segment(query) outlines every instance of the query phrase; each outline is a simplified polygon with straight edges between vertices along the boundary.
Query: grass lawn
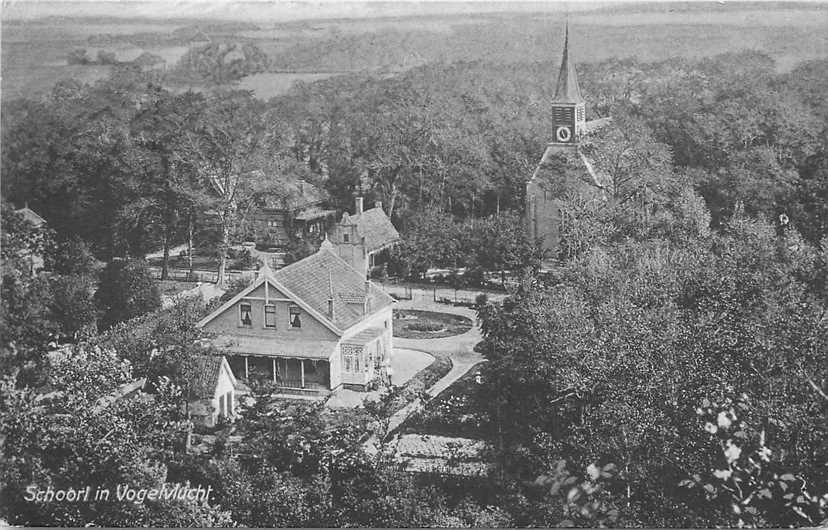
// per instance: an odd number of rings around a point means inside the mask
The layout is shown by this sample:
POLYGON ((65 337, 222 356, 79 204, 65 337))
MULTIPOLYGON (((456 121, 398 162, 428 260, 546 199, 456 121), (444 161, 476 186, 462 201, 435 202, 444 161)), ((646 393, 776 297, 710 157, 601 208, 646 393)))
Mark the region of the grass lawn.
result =
POLYGON ((163 280, 158 282, 162 295, 172 296, 185 291, 193 289, 197 286, 197 282, 188 282, 172 280, 163 280))
POLYGON ((394 322, 393 331, 394 337, 416 339, 440 338, 463 334, 471 329, 473 324, 471 319, 463 316, 439 312, 415 310, 394 310, 394 322))
MULTIPOLYGON (((218 268, 218 261, 214 256, 194 255, 193 258, 193 264, 195 269, 200 270, 213 270, 218 268)), ((170 256, 169 264, 171 268, 189 269, 189 262, 187 258, 173 255, 170 256)), ((163 262, 162 258, 159 257, 148 260, 151 265, 161 266, 163 262)), ((228 266, 230 261, 228 260, 228 266)))

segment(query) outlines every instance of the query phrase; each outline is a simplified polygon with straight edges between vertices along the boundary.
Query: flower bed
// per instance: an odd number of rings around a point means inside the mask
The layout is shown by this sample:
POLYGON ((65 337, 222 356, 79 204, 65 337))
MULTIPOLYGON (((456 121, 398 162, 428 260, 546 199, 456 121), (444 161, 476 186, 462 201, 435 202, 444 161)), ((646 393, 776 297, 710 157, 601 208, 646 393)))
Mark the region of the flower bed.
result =
POLYGON ((470 318, 459 315, 431 311, 409 310, 394 310, 394 337, 418 339, 439 338, 460 335, 470 330, 473 324, 470 318))

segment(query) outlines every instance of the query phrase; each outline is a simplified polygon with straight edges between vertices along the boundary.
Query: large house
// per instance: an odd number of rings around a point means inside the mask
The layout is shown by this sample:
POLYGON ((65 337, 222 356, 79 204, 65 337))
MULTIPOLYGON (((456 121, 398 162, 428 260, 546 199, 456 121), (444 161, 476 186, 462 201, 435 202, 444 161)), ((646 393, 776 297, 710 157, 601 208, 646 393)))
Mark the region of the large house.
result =
POLYGON ((250 221, 257 240, 269 243, 270 246, 279 247, 287 245, 293 237, 322 240, 327 229, 335 219, 336 211, 324 207, 327 197, 324 192, 312 184, 301 179, 283 184, 286 192, 279 197, 265 197, 261 206, 252 213, 250 221))
POLYGON ((399 234, 384 211, 380 202, 376 202, 374 208, 363 210, 363 197, 357 197, 355 201, 355 209, 353 214, 343 213, 340 221, 333 226, 329 234, 338 255, 348 262, 366 278, 376 263, 376 258, 384 251, 399 243, 401 238, 399 234))
POLYGON ((581 147, 582 139, 601 128, 608 122, 609 118, 587 122, 585 118, 585 101, 581 94, 574 62, 570 59, 568 25, 565 31, 563 54, 554 97, 550 106, 550 120, 553 134, 534 173, 526 185, 526 222, 527 234, 532 241, 539 241, 542 251, 555 251, 559 246, 561 226, 566 220, 562 211, 563 200, 568 196, 577 195, 588 200, 604 200, 611 185, 606 176, 597 171, 581 147))
MULTIPOLYGON (((385 373, 392 351, 392 307, 394 300, 382 290, 366 279, 364 270, 358 270, 340 255, 336 245, 326 238, 316 253, 275 272, 265 265, 249 286, 199 322, 199 326, 215 335, 214 344, 225 351, 235 376, 243 380, 265 379, 287 392, 306 391, 321 393, 342 387, 364 390, 385 373)), ((356 252, 352 256, 362 256, 364 252, 356 252)))

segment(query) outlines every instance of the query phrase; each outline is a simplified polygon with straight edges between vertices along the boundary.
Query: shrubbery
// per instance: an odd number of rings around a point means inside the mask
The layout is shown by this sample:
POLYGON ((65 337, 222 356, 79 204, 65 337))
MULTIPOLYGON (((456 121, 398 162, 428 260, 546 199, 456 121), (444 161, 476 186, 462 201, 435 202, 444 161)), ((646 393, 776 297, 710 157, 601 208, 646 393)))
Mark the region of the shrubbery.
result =
POLYGON ((100 324, 103 329, 107 329, 113 325, 158 309, 161 305, 160 290, 156 281, 144 260, 113 260, 102 271, 100 283, 95 298, 102 312, 100 324))

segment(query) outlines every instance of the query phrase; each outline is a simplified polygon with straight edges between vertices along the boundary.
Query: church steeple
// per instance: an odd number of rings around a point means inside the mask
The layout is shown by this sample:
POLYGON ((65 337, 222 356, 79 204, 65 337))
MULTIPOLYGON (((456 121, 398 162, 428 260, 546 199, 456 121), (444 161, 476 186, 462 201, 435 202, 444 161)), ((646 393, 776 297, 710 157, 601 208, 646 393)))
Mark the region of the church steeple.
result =
POLYGON ((576 146, 584 129, 585 121, 585 103, 580 91, 574 62, 570 58, 568 21, 565 27, 565 37, 561 64, 556 86, 555 95, 552 101, 552 122, 554 134, 551 144, 576 146))
POLYGON ((565 103, 583 103, 583 98, 581 94, 578 82, 576 70, 573 62, 569 60, 569 40, 568 21, 565 28, 565 38, 561 64, 557 81, 555 96, 554 101, 565 103))

